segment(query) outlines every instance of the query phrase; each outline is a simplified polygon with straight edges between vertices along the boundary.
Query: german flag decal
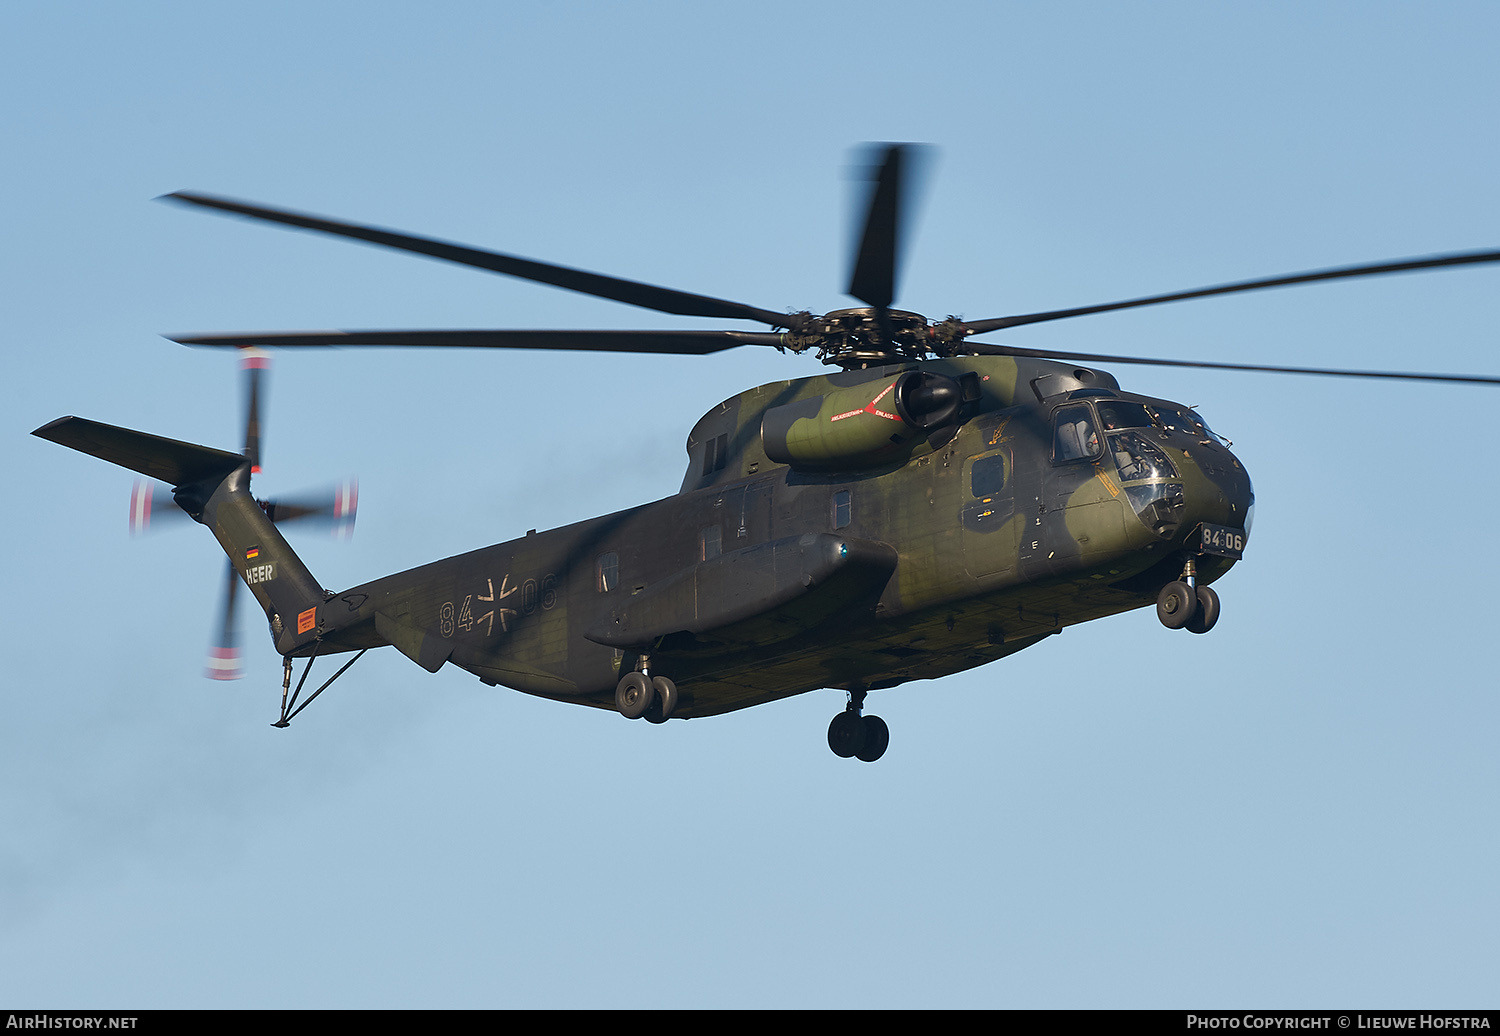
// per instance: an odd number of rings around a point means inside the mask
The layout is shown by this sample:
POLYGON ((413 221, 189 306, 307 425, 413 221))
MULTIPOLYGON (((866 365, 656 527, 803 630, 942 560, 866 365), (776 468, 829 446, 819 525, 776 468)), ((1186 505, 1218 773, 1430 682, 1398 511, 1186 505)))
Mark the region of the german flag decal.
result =
POLYGON ((299 613, 297 621, 297 633, 301 635, 313 629, 315 625, 315 616, 316 608, 314 607, 299 613))
POLYGON ((245 560, 250 561, 256 559, 259 555, 260 551, 258 546, 254 546, 247 549, 245 553, 245 560))

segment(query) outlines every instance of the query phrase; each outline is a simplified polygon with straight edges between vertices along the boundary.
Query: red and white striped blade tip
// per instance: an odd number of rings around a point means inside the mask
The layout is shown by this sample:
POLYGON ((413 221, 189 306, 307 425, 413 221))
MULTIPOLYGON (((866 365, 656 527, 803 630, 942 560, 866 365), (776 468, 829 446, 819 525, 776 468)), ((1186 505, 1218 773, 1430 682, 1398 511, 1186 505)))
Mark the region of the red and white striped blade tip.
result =
POLYGON ((151 515, 154 484, 147 480, 136 480, 132 489, 129 520, 131 533, 136 536, 149 529, 151 515))
POLYGON ((252 346, 240 348, 241 365, 242 369, 270 369, 270 353, 252 346))
POLYGON ((335 534, 337 538, 346 539, 352 536, 358 508, 358 479, 350 479, 343 482, 336 488, 333 511, 336 524, 335 534))
POLYGON ((205 672, 206 677, 217 680, 235 680, 243 677, 243 670, 240 664, 240 651, 236 648, 228 648, 214 647, 210 649, 205 672))

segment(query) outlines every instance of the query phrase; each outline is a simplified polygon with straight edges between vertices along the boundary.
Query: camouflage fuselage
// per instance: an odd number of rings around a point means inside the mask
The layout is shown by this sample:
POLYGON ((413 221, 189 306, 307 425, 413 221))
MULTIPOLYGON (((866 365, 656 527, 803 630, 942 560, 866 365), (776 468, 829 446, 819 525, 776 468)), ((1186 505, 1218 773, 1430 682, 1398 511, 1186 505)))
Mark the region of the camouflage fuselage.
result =
MULTIPOLYGON (((321 653, 389 642, 432 671, 448 661, 490 682, 557 699, 613 709, 615 682, 647 653, 652 670, 671 677, 680 690, 679 718, 717 714, 822 687, 880 688, 969 669, 1022 649, 1070 625, 1148 605, 1196 552, 1190 538, 1202 522, 1247 530, 1252 488, 1242 465, 1205 428, 1167 415, 1192 414, 1181 406, 1123 393, 1110 375, 1043 360, 961 356, 761 385, 725 401, 699 420, 688 440, 689 467, 679 494, 654 503, 467 553, 356 587, 331 598, 277 640, 281 651, 305 656, 322 637, 321 653), (891 386, 908 370, 962 381, 965 398, 956 416, 934 431, 913 427, 892 404, 891 386), (1111 424, 1130 402, 1151 406, 1149 426, 1117 430, 1111 424), (1071 457, 1074 419, 1089 437, 1071 457)), ((1226 557, 1198 557, 1198 581, 1211 583, 1233 564, 1226 557)))

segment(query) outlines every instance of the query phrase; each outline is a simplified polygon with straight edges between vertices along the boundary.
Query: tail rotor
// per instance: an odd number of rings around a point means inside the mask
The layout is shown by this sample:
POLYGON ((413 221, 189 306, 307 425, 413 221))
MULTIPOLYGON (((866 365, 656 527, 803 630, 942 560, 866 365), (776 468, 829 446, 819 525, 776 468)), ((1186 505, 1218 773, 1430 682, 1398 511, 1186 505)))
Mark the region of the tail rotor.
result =
MULTIPOLYGON (((283 497, 255 500, 272 523, 298 522, 305 527, 325 529, 338 539, 351 538, 358 509, 358 481, 350 478, 323 488, 283 497)), ((214 680, 235 680, 243 676, 235 609, 241 580, 232 563, 228 566, 225 587, 219 608, 219 621, 208 653, 205 675, 214 680)), ((243 455, 250 460, 252 474, 260 473, 262 438, 260 415, 270 357, 260 349, 248 348, 242 350, 241 368, 244 373, 246 422, 243 455)), ((131 496, 129 522, 132 534, 140 535, 190 518, 176 502, 170 487, 143 478, 135 482, 131 496)))

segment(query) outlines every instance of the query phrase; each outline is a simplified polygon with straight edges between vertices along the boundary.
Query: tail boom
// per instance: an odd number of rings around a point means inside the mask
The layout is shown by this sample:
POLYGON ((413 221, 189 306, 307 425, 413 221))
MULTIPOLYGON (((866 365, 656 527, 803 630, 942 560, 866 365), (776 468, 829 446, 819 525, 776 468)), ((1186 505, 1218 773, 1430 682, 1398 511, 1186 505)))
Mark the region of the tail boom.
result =
POLYGON ((75 417, 63 417, 36 430, 32 434, 171 484, 175 501, 192 518, 212 530, 233 566, 268 616, 278 652, 287 655, 318 637, 317 609, 326 596, 317 582, 249 492, 251 464, 244 456, 75 417))

